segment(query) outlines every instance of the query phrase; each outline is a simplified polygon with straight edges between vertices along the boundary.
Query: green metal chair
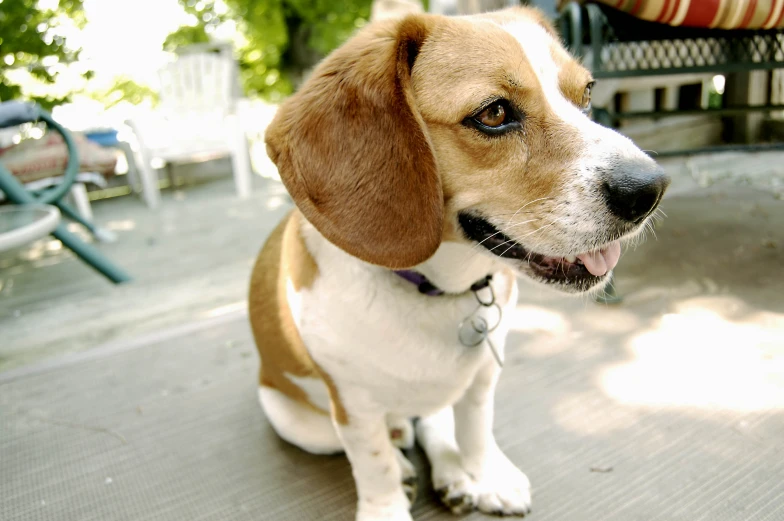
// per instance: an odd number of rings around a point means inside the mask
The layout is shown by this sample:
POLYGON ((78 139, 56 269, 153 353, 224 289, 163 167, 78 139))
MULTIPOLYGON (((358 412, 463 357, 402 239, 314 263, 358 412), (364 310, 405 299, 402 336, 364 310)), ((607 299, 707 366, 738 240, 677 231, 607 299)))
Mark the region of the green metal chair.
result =
MULTIPOLYGON (((79 167, 78 151, 69 131, 60 125, 45 111, 35 104, 11 101, 0 103, 0 128, 13 127, 24 123, 44 121, 49 129, 54 130, 62 136, 68 151, 68 160, 63 180, 60 184, 35 193, 30 192, 18 181, 14 175, 0 164, 0 188, 10 202, 20 205, 55 205, 63 215, 81 224, 95 234, 97 230, 93 224, 85 220, 62 200, 75 180, 79 167)), ((85 262, 113 282, 117 284, 130 281, 131 277, 108 259, 98 250, 82 240, 76 235, 68 231, 64 222, 60 222, 51 234, 59 240, 85 262)))

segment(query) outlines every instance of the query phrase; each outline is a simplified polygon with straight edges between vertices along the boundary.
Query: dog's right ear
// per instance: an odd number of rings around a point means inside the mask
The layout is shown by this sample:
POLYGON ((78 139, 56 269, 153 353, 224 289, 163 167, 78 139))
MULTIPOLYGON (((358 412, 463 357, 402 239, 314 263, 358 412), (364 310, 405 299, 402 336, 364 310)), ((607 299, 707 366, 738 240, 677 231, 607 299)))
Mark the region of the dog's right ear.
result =
POLYGON ((372 24, 325 59, 298 93, 283 103, 266 133, 267 152, 278 167, 281 178, 302 213, 326 238, 348 253, 368 262, 391 268, 409 267, 421 263, 433 254, 441 242, 443 219, 443 195, 434 157, 422 119, 415 106, 410 83, 412 68, 436 18, 419 14, 402 19, 372 24))

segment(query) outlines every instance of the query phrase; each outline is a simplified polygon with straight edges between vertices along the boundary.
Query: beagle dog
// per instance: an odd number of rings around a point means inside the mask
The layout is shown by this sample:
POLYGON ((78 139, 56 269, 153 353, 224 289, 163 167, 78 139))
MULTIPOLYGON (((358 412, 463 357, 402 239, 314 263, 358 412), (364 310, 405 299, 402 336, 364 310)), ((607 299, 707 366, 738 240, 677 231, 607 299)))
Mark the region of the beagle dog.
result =
POLYGON ((592 75, 566 52, 552 26, 535 9, 519 8, 465 17, 419 14, 370 24, 324 60, 300 90, 282 105, 266 133, 267 150, 297 206, 267 239, 253 271, 249 297, 250 319, 261 359, 259 398, 270 424, 283 439, 314 454, 346 452, 352 467, 358 495, 357 521, 408 520, 415 484, 414 468, 400 451, 418 440, 431 462, 433 483, 447 507, 458 513, 476 509, 492 514, 524 515, 530 511, 529 480, 497 446, 493 434, 493 395, 503 359, 504 342, 518 295, 517 276, 570 293, 583 293, 603 288, 620 256, 621 242, 638 234, 652 216, 669 182, 662 170, 627 138, 590 120, 592 75))

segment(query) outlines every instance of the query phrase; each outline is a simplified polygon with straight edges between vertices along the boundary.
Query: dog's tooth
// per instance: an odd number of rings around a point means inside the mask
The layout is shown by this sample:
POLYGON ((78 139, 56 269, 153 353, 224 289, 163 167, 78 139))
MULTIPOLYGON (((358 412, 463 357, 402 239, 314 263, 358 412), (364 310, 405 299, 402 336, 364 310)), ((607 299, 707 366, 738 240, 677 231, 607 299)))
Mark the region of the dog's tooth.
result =
POLYGON ((577 259, 576 256, 571 255, 569 256, 564 257, 566 261, 572 263, 576 262, 577 259))

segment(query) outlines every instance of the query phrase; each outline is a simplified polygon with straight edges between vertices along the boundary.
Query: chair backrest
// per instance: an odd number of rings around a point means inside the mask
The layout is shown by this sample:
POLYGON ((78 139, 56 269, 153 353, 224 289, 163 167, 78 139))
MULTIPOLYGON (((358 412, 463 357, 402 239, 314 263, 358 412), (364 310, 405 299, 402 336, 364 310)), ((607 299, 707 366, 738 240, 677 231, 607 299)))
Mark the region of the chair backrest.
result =
POLYGON ((214 111, 232 112, 236 101, 237 71, 236 64, 231 54, 231 48, 215 46, 193 46, 178 55, 177 59, 159 71, 161 108, 171 112, 214 111))

